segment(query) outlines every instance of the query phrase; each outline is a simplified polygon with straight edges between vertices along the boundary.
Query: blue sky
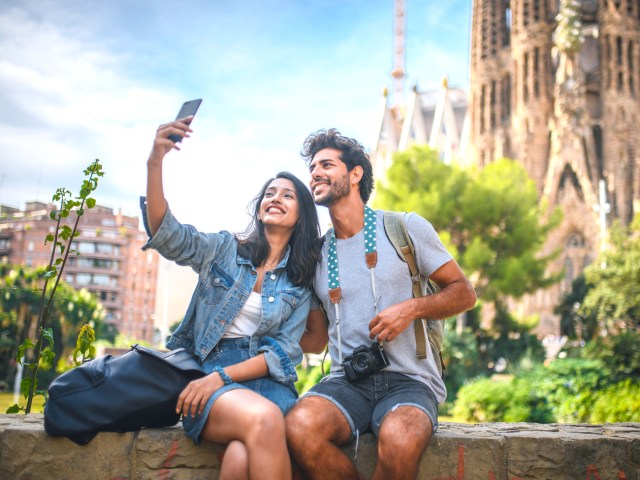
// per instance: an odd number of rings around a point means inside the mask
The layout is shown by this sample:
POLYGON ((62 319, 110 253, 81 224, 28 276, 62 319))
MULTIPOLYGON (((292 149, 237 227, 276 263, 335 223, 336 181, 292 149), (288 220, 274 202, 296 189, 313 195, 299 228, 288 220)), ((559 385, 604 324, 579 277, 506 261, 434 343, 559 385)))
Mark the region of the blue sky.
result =
MULTIPOLYGON (((58 186, 78 191, 84 167, 99 157, 106 173, 95 195, 99 204, 123 210, 125 214, 138 215, 137 198, 145 190, 145 163, 158 125, 173 119, 183 101, 203 97, 203 103, 193 124, 194 133, 180 152, 172 152, 166 159, 165 178, 166 196, 178 218, 203 230, 243 230, 247 223, 246 206, 266 178, 281 170, 290 170, 307 182, 306 169, 298 154, 305 136, 320 128, 335 127, 371 148, 377 132, 383 87, 391 87, 389 75, 393 60, 393 0, 201 0, 170 2, 163 0, 2 0, 0 12, 0 203, 22 208, 26 200, 49 200, 58 186)), ((406 57, 407 89, 416 82, 421 89, 436 88, 444 74, 452 85, 467 88, 471 0, 406 0, 406 57)))

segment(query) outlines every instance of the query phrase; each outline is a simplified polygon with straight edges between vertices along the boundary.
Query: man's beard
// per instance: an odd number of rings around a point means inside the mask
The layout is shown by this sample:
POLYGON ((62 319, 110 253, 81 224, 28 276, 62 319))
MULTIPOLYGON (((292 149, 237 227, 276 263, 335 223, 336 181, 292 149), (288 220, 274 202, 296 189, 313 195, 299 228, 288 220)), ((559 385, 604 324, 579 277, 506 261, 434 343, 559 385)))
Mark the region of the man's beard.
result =
POLYGON ((349 176, 347 174, 334 182, 329 183, 326 193, 322 197, 314 198, 315 204, 323 206, 329 206, 348 196, 350 192, 349 176))

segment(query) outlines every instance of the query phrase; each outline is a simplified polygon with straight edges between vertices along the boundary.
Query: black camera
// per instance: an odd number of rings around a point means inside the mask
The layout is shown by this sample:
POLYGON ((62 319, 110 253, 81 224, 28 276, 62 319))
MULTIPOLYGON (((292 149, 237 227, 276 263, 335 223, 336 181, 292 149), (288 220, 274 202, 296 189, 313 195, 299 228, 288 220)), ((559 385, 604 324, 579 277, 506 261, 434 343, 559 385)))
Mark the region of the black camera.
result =
POLYGON ((374 341, 370 347, 362 346, 356 347, 351 355, 347 356, 342 364, 347 378, 350 382, 365 377, 390 365, 388 357, 381 344, 374 341))

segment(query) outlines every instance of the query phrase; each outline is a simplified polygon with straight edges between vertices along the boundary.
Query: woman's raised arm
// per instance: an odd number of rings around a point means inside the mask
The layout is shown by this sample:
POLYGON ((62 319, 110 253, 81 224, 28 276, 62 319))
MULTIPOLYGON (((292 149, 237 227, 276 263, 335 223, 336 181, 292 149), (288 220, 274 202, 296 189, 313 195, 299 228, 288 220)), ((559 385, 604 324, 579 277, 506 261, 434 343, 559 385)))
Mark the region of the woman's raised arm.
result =
POLYGON ((172 149, 180 150, 176 143, 168 138, 169 135, 176 134, 182 137, 188 137, 191 130, 188 125, 193 117, 186 117, 188 118, 162 125, 158 127, 151 152, 147 161, 147 216, 148 224, 151 234, 155 235, 165 215, 167 208, 167 203, 164 195, 163 184, 163 177, 162 173, 164 157, 172 149))

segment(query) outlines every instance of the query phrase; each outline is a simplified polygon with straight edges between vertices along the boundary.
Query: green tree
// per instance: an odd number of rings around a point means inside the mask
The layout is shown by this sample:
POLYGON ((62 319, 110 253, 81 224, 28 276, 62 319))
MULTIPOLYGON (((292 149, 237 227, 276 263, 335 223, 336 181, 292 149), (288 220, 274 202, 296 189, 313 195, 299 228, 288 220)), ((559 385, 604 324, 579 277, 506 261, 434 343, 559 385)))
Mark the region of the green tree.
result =
MULTIPOLYGON (((27 267, 2 264, 0 270, 0 322, 2 333, 2 342, 0 342, 0 377, 8 386, 13 384, 16 368, 15 360, 19 347, 28 338, 34 335, 38 314, 38 305, 41 294, 44 267, 32 269, 27 267)), ((106 335, 109 328, 104 321, 104 310, 94 295, 84 289, 76 290, 61 280, 50 310, 50 317, 48 325, 51 329, 51 337, 58 348, 51 365, 60 360, 66 361, 71 359, 77 336, 84 324, 90 323, 98 334, 106 335)), ((39 385, 46 385, 55 376, 55 370, 44 367, 38 377, 39 385)), ((31 355, 27 350, 24 354, 31 355)))
POLYGON ((40 295, 42 269, 32 269, 25 267, 0 264, 0 329, 1 333, 0 350, 0 380, 7 385, 13 384, 16 367, 15 359, 18 352, 18 347, 35 329, 38 313, 38 303, 40 295))
MULTIPOLYGON (((495 305, 497 321, 510 321, 505 302, 509 297, 520 298, 525 294, 551 285, 560 279, 560 275, 549 275, 547 267, 557 254, 541 255, 540 251, 549 231, 557 225, 561 219, 559 210, 548 213, 545 205, 539 201, 535 186, 520 163, 507 159, 501 159, 481 169, 463 169, 440 161, 436 151, 424 146, 415 146, 406 151, 397 153, 387 175, 387 181, 377 185, 376 206, 384 209, 415 211, 430 221, 465 272, 472 280, 480 298, 495 305)), ((498 332, 513 325, 496 325, 498 332)))
POLYGON ((556 17, 558 24, 555 34, 555 44, 559 51, 568 54, 574 54, 579 51, 584 41, 584 37, 581 32, 582 24, 580 17, 580 2, 576 0, 561 0, 560 5, 560 10, 556 17))
POLYGON ((594 338, 597 332, 597 320, 594 314, 586 314, 580 310, 586 296, 592 285, 587 283, 583 273, 573 280, 571 290, 563 295, 561 302, 554 309, 554 313, 560 315, 560 332, 569 338, 577 340, 577 346, 583 346, 588 341, 594 338))
POLYGON ((637 214, 630 226, 626 227, 619 224, 614 225, 610 231, 610 249, 602 255, 600 262, 596 262, 585 269, 586 282, 592 287, 585 296, 581 311, 585 315, 593 315, 597 320, 602 334, 613 333, 627 329, 640 329, 640 214, 637 214))

